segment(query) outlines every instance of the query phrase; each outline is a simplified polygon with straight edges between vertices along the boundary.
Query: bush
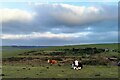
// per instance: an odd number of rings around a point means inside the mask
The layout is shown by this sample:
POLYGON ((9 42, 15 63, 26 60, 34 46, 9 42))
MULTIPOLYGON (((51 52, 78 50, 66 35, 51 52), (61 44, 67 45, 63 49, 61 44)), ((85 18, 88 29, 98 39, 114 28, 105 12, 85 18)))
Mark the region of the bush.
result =
POLYGON ((8 61, 19 61, 24 58, 12 57, 11 58, 7 58, 8 61))
POLYGON ((82 64, 87 65, 107 65, 108 63, 104 61, 97 60, 93 59, 95 60, 86 60, 82 61, 82 64))
POLYGON ((60 61, 64 60, 62 58, 54 57, 50 59, 60 61))
POLYGON ((36 53, 33 53, 33 55, 42 55, 42 53, 38 53, 40 52, 36 53))
POLYGON ((53 52, 49 54, 52 55, 54 56, 57 55, 65 55, 65 52, 53 52))
POLYGON ((33 58, 32 57, 28 57, 27 60, 33 60, 33 58))

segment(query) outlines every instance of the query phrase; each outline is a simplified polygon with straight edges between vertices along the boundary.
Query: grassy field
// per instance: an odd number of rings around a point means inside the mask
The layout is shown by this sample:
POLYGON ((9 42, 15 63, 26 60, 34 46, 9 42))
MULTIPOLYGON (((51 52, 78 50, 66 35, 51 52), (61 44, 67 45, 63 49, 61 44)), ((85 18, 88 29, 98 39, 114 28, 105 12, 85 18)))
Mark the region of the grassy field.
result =
POLYGON ((75 70, 71 69, 71 66, 70 65, 66 65, 62 66, 61 67, 56 65, 50 66, 36 66, 33 67, 25 65, 13 66, 9 65, 5 65, 4 67, 3 65, 3 74, 4 74, 6 75, 2 77, 5 78, 118 78, 118 67, 116 66, 83 66, 85 67, 81 70, 75 70), (48 67, 50 68, 48 69, 47 67, 48 67))
POLYGON ((65 49, 68 48, 66 49, 70 48, 68 49, 75 48, 83 48, 90 47, 103 48, 116 49, 118 49, 119 44, 115 43, 110 43, 112 44, 93 44, 79 45, 71 45, 61 46, 57 46, 53 47, 55 46, 48 48, 43 49, 46 50, 54 50, 61 49, 65 49))
MULTIPOLYGON (((56 46, 45 48, 37 48, 23 49, 12 47, 3 47, 2 50, 2 59, 6 61, 3 61, 2 72, 3 70, 3 78, 118 78, 118 67, 116 64, 117 60, 113 61, 114 62, 109 61, 107 62, 112 64, 107 65, 91 65, 85 64, 83 69, 81 70, 75 70, 71 69, 71 65, 69 64, 72 62, 65 63, 64 65, 60 66, 57 64, 51 66, 47 64, 47 60, 48 56, 41 55, 20 55, 18 54, 23 54, 26 52, 32 51, 36 51, 38 53, 42 51, 40 50, 49 51, 59 51, 62 49, 82 48, 92 47, 92 48, 96 47, 97 48, 102 48, 117 49, 118 51, 118 44, 92 44, 88 45, 80 45, 62 46, 56 46), (25 58, 18 61, 10 61, 9 58, 14 59, 19 58, 25 58), (26 63, 31 62, 30 64, 35 65, 33 66, 29 65, 26 63), (46 64, 44 65, 43 63, 45 62, 46 64), (38 65, 41 64, 43 65, 38 65), (37 58, 37 62, 36 60, 37 58)), ((65 56, 63 56, 62 61, 66 61, 73 60, 73 57, 80 58, 81 58, 81 60, 87 61, 87 59, 92 61, 97 60, 95 61, 101 61, 105 63, 107 58, 110 57, 114 58, 118 58, 119 57, 119 53, 117 52, 113 52, 109 51, 111 52, 105 52, 98 54, 94 54, 86 57, 86 55, 80 55, 74 56, 69 54, 65 56)), ((52 57, 56 57, 54 56, 53 56, 52 57)), ((99 62, 95 62, 97 63, 99 62)), ((50 57, 52 56, 49 56, 50 57)))
MULTIPOLYGON (((13 47, 2 47, 2 58, 6 58, 16 56, 20 56, 17 54, 21 53, 25 53, 23 52, 34 50, 38 52, 40 52, 40 50, 49 51, 57 51, 55 50, 59 51, 61 49, 65 49, 78 48, 83 48, 90 47, 103 48, 116 49, 118 49, 118 44, 114 43, 112 44, 96 44, 82 45, 76 45, 62 46, 54 46, 46 48, 41 48, 27 49, 21 49, 13 47)), ((113 55, 118 55, 118 53, 113 54, 115 53, 110 53, 111 52, 109 52, 108 56, 109 54, 115 56, 113 55)))
POLYGON ((26 51, 29 51, 31 49, 21 49, 13 47, 2 47, 2 58, 6 58, 14 56, 18 56, 19 53, 22 53, 26 51))

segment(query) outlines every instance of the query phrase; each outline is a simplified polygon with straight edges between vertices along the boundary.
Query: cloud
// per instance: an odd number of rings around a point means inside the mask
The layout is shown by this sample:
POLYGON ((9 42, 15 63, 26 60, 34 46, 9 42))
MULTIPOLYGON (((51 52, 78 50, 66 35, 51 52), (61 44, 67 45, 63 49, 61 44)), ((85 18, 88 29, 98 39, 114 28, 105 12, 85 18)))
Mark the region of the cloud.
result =
MULTIPOLYGON (((98 43, 108 43, 119 42, 117 41, 118 39, 117 37, 118 33, 117 31, 113 31, 113 32, 96 33, 95 32, 93 33, 94 32, 90 33, 86 33, 85 37, 84 35, 83 37, 81 32, 81 36, 80 34, 79 37, 70 36, 68 40, 68 37, 64 38, 56 37, 55 36, 48 38, 50 37, 38 37, 34 38, 26 37, 30 39, 23 38, 19 39, 16 39, 15 35, 13 40, 13 36, 12 39, 6 39, 8 38, 7 36, 5 40, 4 38, 2 42, 4 45, 29 45, 27 46, 33 45, 31 46, 35 45, 39 45, 46 46, 51 45, 53 46, 58 45, 56 46, 61 45, 68 45, 72 44, 76 45, 81 44, 98 43)), ((79 33, 74 33, 77 34, 79 33)), ((46 36, 48 36, 47 34, 46 36)))
POLYGON ((43 23, 40 25, 47 26, 62 26, 60 25, 69 26, 81 26, 91 24, 98 22, 104 21, 107 20, 113 20, 117 19, 117 15, 115 15, 115 13, 117 14, 117 9, 116 12, 111 12, 116 10, 112 9, 111 10, 111 6, 103 6, 99 7, 95 6, 78 6, 67 4, 37 4, 35 8, 35 9, 37 13, 36 18, 40 18, 37 20, 43 23))
POLYGON ((0 21, 0 22, 5 23, 3 22, 15 21, 19 21, 25 23, 23 22, 31 21, 33 17, 33 14, 30 13, 24 10, 16 9, 2 8, 4 9, 0 9, 0 15, 2 15, 2 21, 0 21))
POLYGON ((84 37, 92 33, 93 32, 84 32, 69 34, 71 33, 67 34, 61 33, 60 34, 56 34, 49 32, 41 33, 37 32, 33 32, 30 34, 4 34, 0 36, 1 39, 29 39, 42 38, 53 38, 66 39, 74 38, 79 37, 84 37))
POLYGON ((112 42, 117 41, 117 34, 116 32, 118 28, 117 23, 118 23, 117 16, 117 6, 109 5, 89 6, 80 6, 68 4, 46 4, 42 3, 44 4, 39 4, 31 5, 32 9, 31 8, 32 11, 30 12, 26 10, 18 9, 10 9, 8 8, 0 9, 0 15, 2 15, 2 29, 3 33, 0 37, 3 41, 4 44, 12 44, 12 43, 29 45, 29 44, 33 45, 32 44, 36 45, 39 43, 43 45, 52 45, 74 44, 96 42, 104 42, 104 41, 108 42, 112 42), (27 39, 28 41, 28 42, 26 41, 27 39))
MULTIPOLYGON (((97 29, 97 27, 101 27, 107 24, 105 21, 109 23, 109 22, 109 20, 111 24, 117 21, 117 7, 115 6, 108 6, 104 5, 98 6, 79 6, 68 4, 46 4, 42 3, 44 4, 31 5, 33 8, 31 10, 33 9, 34 12, 29 12, 24 10, 16 9, 3 9, 4 15, 2 15, 3 17, 3 24, 2 22, 3 29, 3 33, 13 33, 11 34, 25 33, 38 32, 46 32, 55 31, 55 29, 59 29, 58 33, 66 33, 71 32, 73 33, 81 31, 90 26, 94 27, 94 25, 97 29), (98 25, 101 23, 101 26, 98 25)), ((109 24, 106 27, 108 26, 109 28, 109 24)))

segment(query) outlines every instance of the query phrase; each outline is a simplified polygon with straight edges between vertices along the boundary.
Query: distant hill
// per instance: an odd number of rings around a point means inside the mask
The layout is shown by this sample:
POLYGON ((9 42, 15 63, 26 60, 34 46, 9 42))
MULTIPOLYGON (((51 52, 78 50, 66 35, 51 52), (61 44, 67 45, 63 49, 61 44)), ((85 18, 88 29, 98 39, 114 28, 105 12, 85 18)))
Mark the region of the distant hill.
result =
POLYGON ((105 44, 91 44, 77 45, 71 45, 59 46, 55 46, 46 48, 45 50, 52 50, 61 49, 65 49, 78 48, 89 48, 87 47, 95 48, 93 47, 100 48, 105 48, 114 49, 118 49, 118 45, 120 44, 116 43, 108 43, 110 44, 107 43, 105 44))
POLYGON ((47 48, 51 46, 2 46, 3 49, 14 49, 12 48, 17 49, 26 49, 39 48, 47 48))
POLYGON ((90 47, 103 48, 117 49, 118 49, 118 45, 120 44, 116 43, 108 43, 104 44, 90 44, 76 45, 71 45, 57 46, 2 46, 3 51, 5 48, 5 50, 14 49, 36 49, 34 48, 38 49, 40 48, 44 49, 45 47, 46 51, 48 49, 59 49, 63 48, 61 49, 70 48, 83 48, 90 47))
POLYGON ((116 43, 111 43, 109 44, 92 44, 78 45, 72 45, 58 46, 2 46, 2 53, 3 57, 18 56, 18 54, 30 51, 34 50, 38 52, 40 52, 40 50, 49 51, 56 51, 57 50, 58 51, 62 49, 68 49, 77 48, 75 49, 80 48, 99 48, 106 49, 104 48, 114 49, 118 49, 118 44, 116 43))
POLYGON ((35 48, 47 48, 51 46, 12 46, 12 47, 24 49, 35 48))

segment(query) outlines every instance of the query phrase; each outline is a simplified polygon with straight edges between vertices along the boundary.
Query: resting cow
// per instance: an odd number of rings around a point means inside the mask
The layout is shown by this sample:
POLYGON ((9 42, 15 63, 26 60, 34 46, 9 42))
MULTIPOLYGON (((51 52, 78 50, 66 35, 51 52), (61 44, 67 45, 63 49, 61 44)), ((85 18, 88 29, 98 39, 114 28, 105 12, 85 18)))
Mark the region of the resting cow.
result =
POLYGON ((83 65, 79 62, 77 60, 73 62, 72 67, 74 69, 79 70, 83 68, 83 65))
POLYGON ((56 64, 58 62, 55 60, 48 60, 48 63, 52 64, 56 64))

